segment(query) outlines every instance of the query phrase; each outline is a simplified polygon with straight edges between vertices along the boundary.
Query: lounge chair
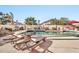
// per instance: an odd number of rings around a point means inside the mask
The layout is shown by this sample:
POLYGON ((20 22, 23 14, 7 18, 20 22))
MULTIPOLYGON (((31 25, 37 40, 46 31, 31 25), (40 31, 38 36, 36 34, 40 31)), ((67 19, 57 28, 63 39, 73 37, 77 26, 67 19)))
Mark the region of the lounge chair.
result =
MULTIPOLYGON (((53 53, 53 52, 48 49, 51 45, 52 43, 53 42, 49 40, 45 40, 37 46, 39 46, 39 47, 43 49, 43 51, 41 53, 42 53, 48 52, 53 53)), ((40 53, 39 51, 37 50, 39 49, 35 49, 36 47, 30 52, 32 53, 40 53)))
POLYGON ((11 35, 6 35, 8 36, 0 37, 0 46, 5 45, 3 44, 9 43, 13 41, 13 39, 17 38, 16 37, 11 35))
MULTIPOLYGON (((49 50, 47 49, 51 46, 52 42, 53 41, 47 40, 46 41, 44 37, 42 40, 36 42, 36 44, 32 45, 34 46, 29 47, 25 45, 27 42, 24 42, 16 43, 13 47, 18 50, 22 50, 23 51, 27 49, 31 51, 30 53, 41 53, 37 50, 39 49, 36 49, 37 46, 38 48, 38 46, 44 50, 44 51, 40 52, 42 53, 47 52, 45 51, 49 52, 53 53, 49 50), (25 47, 20 47, 23 46, 25 47)), ((34 41, 34 43, 35 43, 35 42, 34 41)))

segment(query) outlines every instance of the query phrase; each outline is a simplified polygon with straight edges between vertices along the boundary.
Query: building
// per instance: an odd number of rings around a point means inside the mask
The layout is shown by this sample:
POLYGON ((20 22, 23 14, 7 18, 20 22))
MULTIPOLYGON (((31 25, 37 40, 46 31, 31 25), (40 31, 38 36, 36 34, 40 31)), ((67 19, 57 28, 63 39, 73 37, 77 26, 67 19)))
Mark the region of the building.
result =
POLYGON ((53 20, 49 20, 47 21, 46 21, 42 23, 41 22, 41 27, 46 28, 50 30, 54 30, 61 31, 68 31, 72 30, 73 31, 77 31, 77 28, 73 26, 70 26, 73 25, 79 26, 79 22, 77 21, 71 21, 67 22, 67 24, 71 24, 71 25, 51 25, 51 21, 53 20))
POLYGON ((51 25, 51 21, 53 20, 48 20, 43 22, 39 25, 51 25))

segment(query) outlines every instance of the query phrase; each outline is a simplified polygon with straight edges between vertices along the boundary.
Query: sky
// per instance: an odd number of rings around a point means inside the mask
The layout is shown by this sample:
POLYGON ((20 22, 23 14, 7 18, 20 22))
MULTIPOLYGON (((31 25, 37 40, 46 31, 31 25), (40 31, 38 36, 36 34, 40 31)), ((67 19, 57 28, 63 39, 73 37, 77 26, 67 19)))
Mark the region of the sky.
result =
POLYGON ((48 20, 52 18, 57 18, 58 19, 62 17, 66 17, 70 19, 71 20, 79 20, 79 5, 0 5, 0 12, 6 13, 11 12, 14 14, 14 18, 15 22, 17 20, 20 22, 24 22, 24 18, 25 20, 26 18, 32 16, 33 18, 34 16, 36 20, 40 20, 42 22, 48 20))

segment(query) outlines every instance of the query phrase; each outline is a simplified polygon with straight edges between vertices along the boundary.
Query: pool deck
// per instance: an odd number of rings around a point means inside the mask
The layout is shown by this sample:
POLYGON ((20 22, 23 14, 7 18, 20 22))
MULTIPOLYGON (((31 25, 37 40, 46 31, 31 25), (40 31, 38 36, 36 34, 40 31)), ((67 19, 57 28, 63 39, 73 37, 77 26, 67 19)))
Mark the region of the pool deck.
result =
MULTIPOLYGON (((55 53, 79 53, 79 37, 49 37, 46 39, 50 40, 49 39, 54 43, 49 47, 49 50, 53 51, 55 53)), ((5 45, 1 46, 0 47, 0 53, 28 53, 30 51, 27 50, 23 51, 19 51, 12 47, 14 46, 10 44, 12 43, 6 43, 5 45)))
POLYGON ((54 40, 79 40, 79 37, 47 37, 47 39, 54 40))
MULTIPOLYGON (((79 40, 55 40, 51 41, 54 43, 49 47, 49 50, 53 51, 55 53, 79 53, 79 40)), ((0 46, 0 53, 28 53, 30 51, 27 50, 23 51, 19 51, 13 48, 13 46, 9 43, 6 44, 2 46, 0 46)))
MULTIPOLYGON (((55 53, 79 53, 79 37, 72 37, 74 36, 68 37, 54 37, 50 36, 45 39, 47 39, 52 41, 54 43, 49 47, 49 51, 50 50, 55 53)), ((0 53, 28 53, 30 51, 26 50, 24 51, 19 51, 12 47, 14 46, 10 43, 6 43, 5 45, 1 46, 0 47, 0 53)), ((38 36, 34 36, 32 37, 36 37, 38 36)), ((18 32, 17 31, 17 33, 18 33, 18 32)), ((41 37, 41 36, 40 35, 40 37, 41 37)), ((0 37, 0 39, 1 39, 1 38, 0 37)))
POLYGON ((79 37, 69 36, 71 37, 65 37, 61 36, 63 37, 59 37, 49 36, 31 36, 34 37, 48 37, 45 39, 52 40, 79 40, 79 37))

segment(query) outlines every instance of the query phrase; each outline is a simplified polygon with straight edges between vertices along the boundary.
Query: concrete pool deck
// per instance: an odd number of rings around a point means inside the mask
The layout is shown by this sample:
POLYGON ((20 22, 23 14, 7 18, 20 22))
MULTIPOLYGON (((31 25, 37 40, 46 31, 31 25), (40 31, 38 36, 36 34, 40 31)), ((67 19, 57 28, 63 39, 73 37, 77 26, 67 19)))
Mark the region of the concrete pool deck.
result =
MULTIPOLYGON (((79 40, 55 40, 51 41, 54 43, 49 47, 49 50, 53 51, 55 53, 79 53, 79 40)), ((0 46, 0 53, 28 53, 30 51, 27 50, 23 51, 19 51, 14 48, 13 47, 10 43, 8 43, 2 46, 0 46)))
MULTIPOLYGON (((53 44, 49 47, 49 50, 53 51, 55 53, 79 53, 79 37, 75 37, 71 36, 72 37, 48 37, 46 38, 52 40, 53 44)), ((8 43, 2 46, 0 46, 0 53, 28 53, 30 51, 27 50, 23 51, 19 51, 14 48, 13 47, 11 44, 12 43, 8 43)), ((20 30, 20 32, 21 32, 21 31, 20 30)), ((17 31, 17 33, 18 33, 18 32, 17 31)), ((41 36, 40 35, 40 37, 41 37, 41 36)))

